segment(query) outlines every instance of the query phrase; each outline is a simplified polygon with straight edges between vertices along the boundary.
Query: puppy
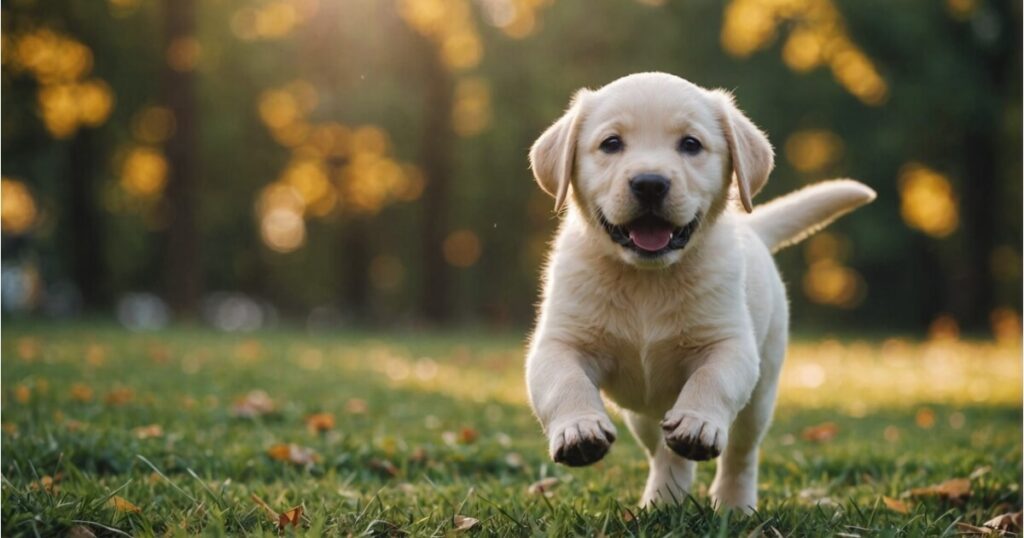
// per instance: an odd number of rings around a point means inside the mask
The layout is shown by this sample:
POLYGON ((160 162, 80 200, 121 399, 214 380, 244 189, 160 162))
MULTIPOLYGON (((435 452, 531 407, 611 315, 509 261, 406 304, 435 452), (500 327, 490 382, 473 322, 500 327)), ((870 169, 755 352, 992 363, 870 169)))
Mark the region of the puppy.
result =
POLYGON ((541 135, 530 151, 531 168, 540 187, 555 198, 556 211, 567 207, 547 263, 542 303, 527 355, 526 374, 531 404, 549 440, 550 457, 569 466, 586 466, 603 458, 616 438, 616 430, 605 409, 601 392, 620 408, 626 424, 648 453, 650 470, 641 504, 683 501, 690 490, 697 462, 721 456, 710 492, 715 506, 753 510, 757 501, 758 447, 772 416, 780 370, 787 346, 788 308, 785 288, 770 254, 797 242, 846 213, 875 199, 873 190, 850 179, 819 183, 754 209, 752 199, 765 184, 773 167, 773 150, 765 135, 737 108, 728 92, 703 89, 681 78, 663 73, 642 73, 621 78, 595 91, 579 90, 565 114, 541 135))

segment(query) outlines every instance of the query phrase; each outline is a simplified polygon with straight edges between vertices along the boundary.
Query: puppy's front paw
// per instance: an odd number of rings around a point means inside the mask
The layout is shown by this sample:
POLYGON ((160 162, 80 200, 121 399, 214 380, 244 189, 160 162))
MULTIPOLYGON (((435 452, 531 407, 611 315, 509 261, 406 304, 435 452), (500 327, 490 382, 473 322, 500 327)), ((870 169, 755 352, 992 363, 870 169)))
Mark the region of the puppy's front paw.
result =
POLYGON ((549 449, 552 458, 555 462, 574 467, 585 466, 596 462, 603 458, 616 438, 616 429, 607 416, 593 415, 589 415, 568 420, 551 428, 550 444, 549 449))
POLYGON ((690 460, 701 461, 713 459, 720 455, 727 441, 727 428, 701 415, 687 411, 670 410, 661 423, 666 443, 672 450, 681 456, 690 460))

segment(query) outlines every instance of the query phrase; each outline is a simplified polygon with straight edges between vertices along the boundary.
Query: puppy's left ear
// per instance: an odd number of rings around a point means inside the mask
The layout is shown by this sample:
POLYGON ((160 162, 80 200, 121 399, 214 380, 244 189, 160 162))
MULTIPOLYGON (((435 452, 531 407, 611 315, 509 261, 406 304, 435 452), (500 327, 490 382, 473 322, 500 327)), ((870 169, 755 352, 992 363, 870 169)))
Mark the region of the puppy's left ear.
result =
POLYGON ((719 101, 721 127, 727 141, 734 175, 743 207, 749 214, 753 209, 752 198, 763 188, 774 165, 773 149, 766 135, 736 107, 732 95, 722 90, 716 90, 711 93, 719 101))
POLYGON ((544 191, 555 198, 555 212, 563 208, 574 172, 575 157, 579 126, 581 122, 583 105, 589 90, 581 89, 574 96, 567 111, 537 139, 531 148, 529 156, 532 170, 537 182, 544 191))

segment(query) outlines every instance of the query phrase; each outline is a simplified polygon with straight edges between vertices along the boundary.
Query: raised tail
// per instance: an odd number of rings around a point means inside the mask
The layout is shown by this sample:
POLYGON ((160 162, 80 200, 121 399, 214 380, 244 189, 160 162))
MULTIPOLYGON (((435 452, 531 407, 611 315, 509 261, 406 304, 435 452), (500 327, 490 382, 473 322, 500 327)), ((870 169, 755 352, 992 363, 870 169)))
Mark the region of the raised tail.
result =
POLYGON ((874 190, 859 182, 847 179, 841 179, 817 183, 775 199, 765 204, 756 206, 753 212, 745 216, 746 221, 772 252, 800 242, 843 215, 874 200, 876 196, 874 190))

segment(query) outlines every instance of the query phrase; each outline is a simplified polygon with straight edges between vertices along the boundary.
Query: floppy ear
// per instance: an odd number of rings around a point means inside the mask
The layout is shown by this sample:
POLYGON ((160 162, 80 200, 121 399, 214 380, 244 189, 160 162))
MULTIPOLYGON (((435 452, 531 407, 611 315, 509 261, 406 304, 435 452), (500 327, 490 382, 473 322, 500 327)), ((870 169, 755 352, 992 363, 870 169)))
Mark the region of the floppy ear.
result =
POLYGON ((720 120, 723 132, 728 144, 733 173, 744 209, 749 213, 753 210, 752 198, 761 190, 774 166, 774 156, 772 147, 764 133, 756 126, 735 106, 732 96, 724 91, 718 90, 714 92, 720 104, 720 120))
POLYGON ((582 114, 583 103, 589 91, 581 89, 574 96, 567 111, 536 140, 531 149, 529 156, 532 170, 537 182, 544 191, 555 198, 555 212, 559 211, 564 204, 573 175, 578 132, 582 114))

